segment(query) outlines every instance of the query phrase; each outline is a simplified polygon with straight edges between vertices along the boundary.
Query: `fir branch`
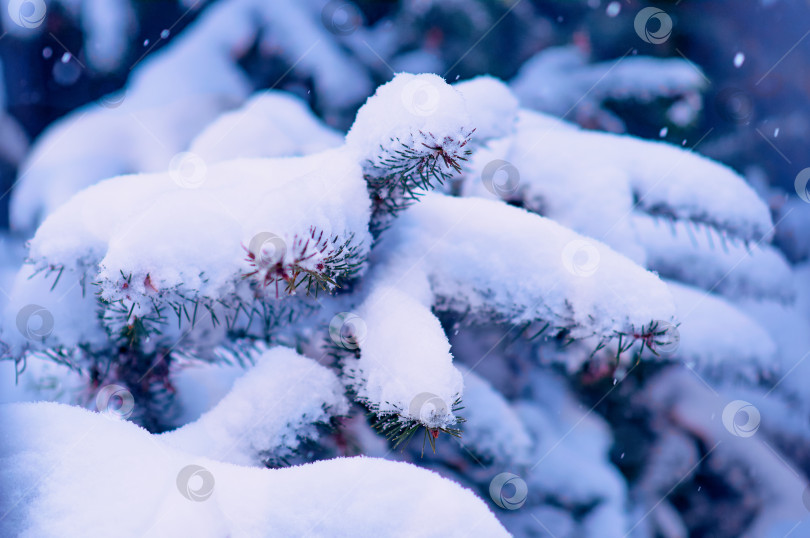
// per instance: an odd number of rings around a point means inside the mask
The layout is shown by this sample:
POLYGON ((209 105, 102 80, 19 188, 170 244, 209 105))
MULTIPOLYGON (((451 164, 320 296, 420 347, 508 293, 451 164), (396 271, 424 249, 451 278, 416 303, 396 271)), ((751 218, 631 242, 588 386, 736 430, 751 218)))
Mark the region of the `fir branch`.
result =
POLYGON ((292 295, 303 285, 307 295, 316 294, 320 291, 330 292, 341 286, 343 281, 352 278, 362 267, 365 261, 360 254, 362 243, 356 243, 354 233, 342 242, 338 236, 326 237, 322 231, 312 226, 306 236, 294 238, 290 247, 285 249, 282 255, 270 260, 264 258, 261 252, 253 252, 243 245, 247 254, 245 259, 254 270, 241 276, 244 280, 250 278, 261 286, 262 290, 272 287, 275 291, 275 297, 279 299, 281 294, 292 295))
POLYGON ((466 161, 471 153, 466 147, 475 129, 469 132, 460 134, 459 138, 446 137, 439 142, 431 133, 419 132, 417 137, 411 140, 396 139, 391 141, 396 143, 394 148, 386 148, 380 145, 380 154, 374 159, 367 162, 365 168, 365 177, 372 202, 372 219, 370 227, 374 238, 378 236, 398 214, 417 201, 423 194, 452 179, 462 168, 461 162, 466 161))
MULTIPOLYGON (((432 451, 436 453, 436 441, 441 432, 460 439, 462 435, 461 429, 450 427, 431 427, 416 419, 393 412, 380 412, 379 405, 362 398, 354 398, 368 409, 367 417, 375 430, 393 444, 394 449, 401 447, 404 449, 419 429, 424 428, 425 439, 429 441, 432 451)), ((452 404, 450 411, 454 416, 456 425, 467 421, 456 413, 463 408, 461 404, 461 397, 452 404)), ((424 441, 423 443, 422 456, 424 456, 424 441)))

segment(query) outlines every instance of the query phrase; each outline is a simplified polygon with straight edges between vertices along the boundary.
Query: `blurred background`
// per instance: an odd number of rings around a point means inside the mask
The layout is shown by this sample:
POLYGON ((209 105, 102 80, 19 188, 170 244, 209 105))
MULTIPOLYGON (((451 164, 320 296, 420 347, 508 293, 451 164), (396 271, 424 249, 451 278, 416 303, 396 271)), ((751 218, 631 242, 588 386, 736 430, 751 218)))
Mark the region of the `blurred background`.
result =
MULTIPOLYGON (((302 0, 309 13, 320 13, 327 31, 318 38, 334 42, 341 61, 317 52, 300 61, 303 52, 288 29, 295 25, 296 13, 285 13, 287 1, 278 2, 277 15, 259 30, 264 35, 241 52, 240 65, 255 88, 273 87, 299 93, 333 126, 345 128, 371 88, 391 78, 391 70, 435 72, 452 81, 486 73, 513 81, 528 62, 555 47, 574 47, 582 56, 579 68, 549 61, 545 72, 567 71, 569 82, 536 94, 531 106, 563 115, 579 97, 574 86, 591 83, 584 66, 637 55, 679 59, 700 69, 698 88, 674 88, 671 96, 654 86, 678 83, 648 72, 651 95, 623 95, 619 88, 598 97, 598 106, 584 98, 566 118, 589 127, 672 141, 702 141, 696 151, 728 164, 754 180, 792 193, 796 174, 808 165, 804 143, 810 130, 810 38, 810 6, 803 0, 687 1, 653 3, 671 17, 674 30, 663 43, 647 43, 636 34, 633 21, 646 2, 593 0, 424 0, 333 2, 302 0), (694 89, 703 97, 699 113, 667 116, 673 101, 694 89), (328 71, 344 69, 350 64, 351 76, 343 78, 328 71)), ((6 195, 0 201, 0 226, 8 226, 9 194, 27 142, 34 140, 52 121, 123 86, 138 65, 171 42, 210 5, 204 0, 51 0, 47 3, 13 0, 36 18, 46 9, 45 19, 21 29, 4 10, 0 57, 2 64, 4 98, 0 100, 7 115, 0 150, 0 182, 6 195)), ((784 244, 793 259, 809 254, 797 245, 784 244)))

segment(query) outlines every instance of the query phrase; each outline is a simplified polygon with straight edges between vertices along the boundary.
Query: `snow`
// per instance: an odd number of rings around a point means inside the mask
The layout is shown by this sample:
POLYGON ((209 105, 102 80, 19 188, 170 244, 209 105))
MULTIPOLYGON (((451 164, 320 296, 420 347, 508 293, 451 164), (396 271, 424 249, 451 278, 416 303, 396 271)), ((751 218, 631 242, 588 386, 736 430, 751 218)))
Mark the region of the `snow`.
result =
POLYGON ((793 280, 796 291, 796 300, 792 303, 786 304, 772 300, 746 298, 736 301, 740 309, 767 330, 768 334, 777 345, 781 369, 778 381, 778 389, 780 393, 796 396, 803 400, 807 392, 805 380, 810 373, 810 363, 807 359, 810 348, 810 333, 806 330, 810 318, 810 265, 804 263, 794 267, 793 280))
POLYGON ((46 358, 39 358, 35 356, 28 356, 22 365, 8 360, 0 361, 0 403, 46 401, 70 404, 83 400, 87 393, 87 378, 75 370, 46 358))
MULTIPOLYGON (((326 445, 328 455, 391 453, 347 395, 384 417, 434 428, 459 427, 464 437, 424 464, 488 493, 486 476, 508 473, 527 485, 520 511, 499 513, 509 530, 528 534, 542 520, 555 535, 612 536, 686 531, 677 509, 665 498, 708 449, 723 441, 709 465, 763 470, 753 528, 764 536, 795 515, 804 479, 783 469, 766 436, 801 431, 800 419, 769 422, 746 446, 722 425, 723 403, 748 397, 730 379, 746 384, 751 395, 796 369, 762 413, 786 414, 789 396, 803 402, 810 295, 809 267, 793 268, 769 241, 774 233, 769 208, 734 170, 670 144, 590 131, 529 108, 598 119, 596 125, 621 131, 624 125, 601 105, 606 101, 676 99, 667 116, 680 127, 694 120, 704 77, 684 62, 635 57, 592 66, 576 48, 546 50, 529 61, 510 86, 488 75, 450 85, 437 75, 399 73, 367 99, 346 137, 320 121, 302 98, 275 90, 255 92, 237 62, 253 45, 299 66, 326 101, 312 100, 325 117, 367 96, 370 82, 348 51, 359 39, 335 42, 313 15, 324 2, 223 0, 210 7, 176 41, 136 66, 126 90, 76 112, 44 134, 23 167, 14 203, 14 226, 29 232, 43 219, 2 312, 0 338, 12 357, 26 357, 24 377, 12 386, 18 364, 0 363, 2 401, 51 400, 75 407, 43 403, 0 407, 0 426, 16 434, 0 440, 0 478, 9 492, 0 497, 0 535, 46 535, 408 535, 498 536, 507 534, 480 498, 439 475, 382 459, 342 458, 276 470, 290 459, 324 457, 304 449, 311 441, 326 445), (91 413, 98 375, 87 363, 114 354, 113 340, 133 315, 145 320, 170 304, 179 310, 161 336, 138 342, 140 354, 167 349, 176 415, 165 420, 178 429, 155 435, 107 414, 91 413), (377 236, 367 182, 391 173, 390 160, 403 151, 460 156, 474 150, 461 176, 441 193, 426 193, 377 236), (630 395, 652 434, 650 451, 629 482, 611 461, 614 427, 586 404, 594 393, 550 371, 593 377, 630 395), (322 232, 328 245, 354 244, 363 267, 339 294, 313 299, 278 292, 276 263, 324 273, 324 251, 295 259, 300 246, 322 232), (656 323, 677 324, 679 347, 653 367, 659 380, 623 379, 625 363, 614 362, 617 338, 656 323), (248 331, 256 307, 281 305, 318 311, 312 317, 248 331), (270 348, 258 343, 243 363, 206 362, 247 347, 253 337, 292 346, 270 348), (198 302, 208 309, 200 319, 230 311, 224 327, 179 313, 198 302), (44 360, 46 347, 76 361, 74 369, 44 360), (520 337, 545 327, 548 338, 530 343, 520 337), (606 356, 612 363, 607 373, 587 370, 606 356), (515 350, 502 343, 515 328, 515 350), (333 346, 345 348, 327 368, 333 346), (462 331, 492 333, 452 338, 462 331), (126 495, 109 495, 125 483, 126 495)), ((802 215, 799 211, 776 233, 796 258, 803 256, 802 215)), ((123 10, 99 38, 108 44, 96 64, 114 60, 123 10)), ((399 63, 429 63, 435 52, 418 50, 398 58, 399 63)), ((124 3, 103 7, 94 0, 83 5, 95 17, 124 3)), ((621 7, 613 1, 606 12, 615 17, 621 7)))
POLYGON ((528 463, 533 444, 528 428, 523 423, 519 415, 507 400, 484 379, 471 370, 462 366, 460 369, 464 377, 464 394, 462 414, 465 420, 462 426, 463 435, 461 442, 464 446, 486 461, 493 461, 499 464, 524 464, 528 463))
MULTIPOLYGON (((268 3, 260 0, 227 0, 214 4, 167 46, 135 64, 124 94, 105 97, 96 103, 77 109, 53 124, 41 135, 20 171, 12 200, 11 217, 13 228, 31 233, 43 219, 77 192, 104 179, 123 174, 166 171, 173 157, 184 150, 201 130, 223 112, 244 102, 252 90, 250 82, 238 63, 259 36, 276 36, 284 40, 285 47, 272 47, 304 73, 312 75, 326 106, 345 107, 360 101, 372 90, 368 77, 353 60, 332 41, 325 38, 326 30, 313 20, 306 7, 289 0, 268 3), (344 77, 353 78, 353 84, 344 84, 344 77)), ((99 16, 95 9, 110 10, 106 0, 92 0, 92 16, 99 16)), ((112 55, 118 45, 107 42, 97 55, 112 55)), ((110 40, 106 26, 98 35, 110 40)), ((115 37, 122 38, 126 32, 117 31, 115 37)), ((100 61, 109 61, 108 56, 99 56, 100 61)), ((116 11, 118 20, 124 12, 116 11)))
POLYGON ((344 414, 348 411, 348 403, 343 395, 343 386, 332 371, 288 348, 275 347, 261 355, 254 366, 235 382, 229 393, 212 409, 193 422, 159 437, 167 445, 194 455, 239 465, 262 466, 263 461, 281 461, 295 453, 304 439, 316 440, 319 436, 315 424, 327 424, 332 416, 344 414))
POLYGON ((779 251, 767 243, 745 244, 738 241, 728 240, 711 227, 686 221, 671 221, 634 213, 632 220, 639 241, 646 253, 648 267, 666 277, 697 286, 732 298, 745 297, 771 298, 789 302, 793 295, 791 267, 779 251))
POLYGON ((368 162, 382 168, 381 162, 391 153, 400 149, 402 144, 409 147, 421 147, 414 141, 422 141, 435 145, 450 141, 458 142, 465 139, 471 124, 462 95, 436 75, 399 73, 389 82, 379 87, 358 112, 356 119, 346 137, 347 147, 357 153, 361 162, 368 162))
POLYGON ((197 188, 189 188, 173 173, 127 176, 110 179, 81 192, 47 219, 31 242, 30 256, 36 263, 63 266, 77 274, 64 276, 75 279, 83 268, 77 262, 100 265, 92 281, 100 281, 103 298, 114 301, 121 298, 148 306, 152 293, 183 291, 190 296, 225 298, 253 268, 245 259, 245 249, 258 234, 275 234, 291 258, 295 253, 296 241, 309 239, 313 228, 327 238, 336 237, 339 245, 352 236, 362 258, 372 242, 368 232, 369 202, 359 166, 342 150, 330 150, 305 157, 282 159, 245 159, 208 165, 197 188), (111 206, 106 200, 123 197, 129 201, 125 208, 111 206))
POLYGON ((669 260, 686 253, 685 237, 706 235, 688 256, 701 262, 691 270, 689 264, 678 264, 678 271, 690 271, 690 282, 706 283, 712 275, 722 276, 732 267, 743 266, 722 284, 725 289, 757 294, 769 293, 789 298, 791 292, 774 278, 760 279, 766 273, 785 275, 787 268, 782 257, 765 244, 753 247, 752 256, 745 256, 741 241, 767 241, 774 233, 768 207, 737 173, 722 165, 665 143, 638 140, 631 137, 585 131, 554 118, 521 109, 515 133, 476 151, 470 160, 461 189, 464 196, 501 197, 548 217, 579 232, 604 242, 638 263, 657 270, 671 270, 669 260), (486 182, 488 166, 500 161, 507 163, 512 171, 509 184, 493 189, 486 182), (652 217, 676 219, 671 226, 656 226, 652 217), (727 252, 716 254, 709 250, 722 248, 723 243, 728 243, 727 252), (700 228, 700 234, 693 233, 691 228, 700 228))
POLYGON ((385 412, 417 419, 421 418, 410 406, 423 392, 438 397, 443 411, 426 424, 433 427, 450 425, 456 420, 449 409, 461 391, 461 375, 452 364, 447 339, 430 309, 468 314, 472 320, 503 320, 516 325, 531 322, 549 323, 552 335, 566 328, 572 338, 612 339, 658 320, 672 320, 676 310, 665 285, 656 277, 596 241, 587 240, 549 220, 497 202, 480 199, 461 199, 430 193, 399 217, 382 238, 381 250, 374 255, 381 267, 367 277, 371 287, 358 313, 367 330, 359 341, 360 359, 348 359, 346 372, 359 396, 385 412), (578 255, 584 253, 593 257, 585 261, 588 271, 583 271, 578 255), (507 278, 503 275, 522 275, 518 278, 507 278))
POLYGON ((374 536, 397 534, 417 535, 508 536, 494 516, 473 493, 429 471, 408 464, 369 458, 341 458, 278 470, 242 467, 179 451, 135 425, 78 408, 51 403, 5 405, 0 408, 1 430, 18 432, 13 436, 4 436, 0 444, 0 476, 6 489, 0 500, 0 511, 10 514, 0 521, 2 535, 39 536, 56 534, 67 537, 109 534, 167 536, 331 535, 374 536), (122 486, 126 494, 112 494, 122 486))
POLYGON ((98 319, 97 306, 93 292, 86 280, 83 286, 78 277, 63 276, 56 281, 57 274, 34 276, 34 266, 23 265, 16 277, 8 299, 3 308, 0 338, 8 348, 8 355, 19 358, 26 349, 40 349, 44 347, 59 344, 71 349, 81 344, 87 345, 89 349, 102 349, 108 344, 108 336, 98 319), (27 316, 24 309, 32 310, 27 316))
POLYGON ((450 407, 462 393, 462 376, 453 365, 447 338, 430 308, 470 314, 472 320, 505 320, 516 325, 531 322, 549 323, 552 335, 566 328, 572 338, 612 339, 658 320, 673 320, 675 309, 665 285, 659 279, 598 242, 587 240, 549 220, 516 208, 483 199, 462 199, 429 193, 396 220, 384 236, 375 257, 378 268, 366 278, 370 284, 357 313, 366 328, 358 337, 359 357, 345 359, 344 370, 358 396, 385 414, 395 413, 433 427, 445 427, 456 422, 450 407), (441 410, 427 420, 411 404, 425 393, 437 398, 441 410), (585 272, 577 255, 584 253, 590 256, 585 272), (521 274, 521 279, 502 277, 508 274, 521 274), (480 213, 489 215, 486 221, 479 218, 480 213))
MULTIPOLYGON (((578 404, 562 379, 552 374, 538 372, 532 374, 531 385, 535 402, 525 400, 516 402, 515 408, 535 441, 530 459, 531 464, 522 476, 528 485, 530 498, 535 498, 534 505, 590 506, 582 518, 573 518, 570 510, 565 511, 565 521, 553 521, 552 533, 564 529, 566 525, 573 525, 582 536, 625 537, 629 527, 626 506, 627 485, 619 472, 608 460, 608 452, 612 443, 611 435, 606 423, 598 416, 578 404)), ((517 527, 519 520, 513 523, 506 519, 506 526, 515 533, 528 531, 517 527)), ((533 526, 527 514, 519 513, 515 516, 526 519, 526 527, 533 526)))
MULTIPOLYGON (((651 412, 663 412, 665 422, 656 426, 659 431, 671 430, 684 433, 712 450, 710 469, 714 472, 727 476, 728 486, 753 496, 751 510, 755 516, 747 530, 753 536, 784 536, 807 514, 801 499, 808 482, 771 447, 773 440, 759 432, 751 437, 736 436, 723 425, 721 417, 726 406, 736 398, 732 389, 719 393, 705 386, 701 379, 684 369, 672 368, 655 377, 639 397, 647 398, 651 412), (732 471, 736 469, 750 469, 756 472, 756 481, 746 480, 745 475, 732 471)), ((679 482, 686 478, 676 468, 670 468, 671 480, 679 482)))
POLYGON ((730 303, 708 292, 673 282, 667 282, 676 304, 680 323, 677 329, 680 340, 676 353, 678 358, 687 364, 704 367, 710 367, 730 362, 736 372, 747 372, 753 376, 759 370, 779 370, 780 365, 776 363, 777 351, 776 345, 766 330, 750 317, 730 303))
POLYGON ((538 140, 529 133, 518 133, 508 158, 521 172, 530 196, 540 197, 548 207, 548 215, 555 219, 561 213, 561 222, 573 226, 591 220, 590 226, 611 227, 634 209, 707 223, 746 240, 768 239, 773 233, 768 208, 738 174, 723 165, 661 142, 643 141, 631 137, 577 130, 562 130, 538 140), (624 197, 632 196, 631 203, 603 203, 614 211, 612 220, 600 222, 590 217, 590 206, 566 209, 563 200, 578 201, 583 204, 604 193, 606 189, 600 187, 600 182, 612 182, 612 189, 624 197))
POLYGON ((539 320, 549 321, 554 329, 569 328, 574 339, 589 336, 611 337, 634 326, 638 328, 654 320, 668 320, 674 315, 673 306, 665 285, 655 276, 598 242, 584 238, 552 221, 520 209, 490 200, 454 198, 430 193, 397 220, 381 245, 397 254, 397 269, 390 270, 400 275, 421 266, 429 278, 437 308, 465 312, 469 308, 473 315, 503 319, 515 324, 539 320), (580 253, 598 258, 596 266, 583 273, 581 264, 590 265, 595 259, 581 260, 580 253), (518 278, 508 278, 507 275, 522 275, 518 278))
POLYGON ((359 312, 367 327, 366 336, 359 341, 361 352, 359 360, 348 359, 344 369, 358 397, 371 403, 382 414, 396 413, 404 417, 419 421, 431 428, 452 426, 456 421, 451 409, 454 402, 461 396, 463 384, 461 374, 453 367, 449 344, 438 319, 431 313, 430 304, 422 303, 393 285, 378 284, 361 306, 359 312), (429 403, 430 409, 424 408, 429 403))
POLYGON ((185 361, 177 360, 172 362, 170 374, 170 381, 175 390, 175 396, 179 412, 172 422, 175 426, 181 426, 199 419, 202 414, 212 409, 232 388, 236 380, 245 375, 245 367, 239 364, 231 364, 223 362, 212 363, 191 359, 185 361))
POLYGON ((190 144, 189 152, 199 156, 205 163, 213 163, 225 160, 240 158, 298 156, 314 153, 343 145, 343 135, 321 123, 302 100, 288 93, 272 90, 256 94, 238 109, 223 114, 203 130, 190 144))
POLYGON ((276 0, 270 3, 263 0, 227 0, 226 8, 239 9, 251 14, 261 22, 264 30, 259 47, 265 51, 279 51, 289 65, 294 66, 299 76, 309 76, 312 80, 318 95, 323 96, 324 104, 327 109, 350 107, 359 103, 372 92, 373 86, 368 72, 334 40, 332 35, 319 18, 321 8, 315 8, 307 2, 292 0, 276 0))
POLYGON ((39 0, 28 2, 10 0, 4 3, 0 14, 2 18, 4 31, 22 39, 33 39, 48 28, 47 23, 50 10, 59 9, 81 28, 84 39, 83 51, 86 57, 87 64, 92 70, 104 73, 115 71, 125 59, 132 38, 137 30, 134 10, 131 0, 39 0))
POLYGON ((87 57, 87 62, 93 69, 103 72, 114 72, 126 57, 131 40, 137 29, 137 23, 133 6, 130 0, 83 0, 81 4, 81 21, 86 41, 83 49, 87 57))
POLYGON ((234 62, 237 55, 248 46, 255 28, 248 13, 229 12, 215 5, 205 17, 200 18, 168 47, 160 50, 135 66, 126 90, 79 108, 49 126, 40 136, 20 169, 10 208, 12 228, 29 233, 48 215, 77 192, 104 179, 127 173, 165 171, 174 155, 185 149, 193 137, 222 111, 242 102, 249 93, 249 82, 234 62))
POLYGON ((475 128, 474 138, 484 141, 505 136, 512 133, 515 127, 519 106, 518 100, 504 83, 498 79, 490 76, 479 76, 472 79, 454 83, 453 87, 463 95, 470 118, 469 125, 475 128))
POLYGON ((702 107, 699 93, 706 83, 701 71, 690 62, 678 58, 670 59, 625 56, 617 60, 593 64, 589 64, 585 53, 574 46, 548 47, 525 62, 510 84, 522 106, 566 118, 570 115, 585 122, 593 122, 612 131, 623 132, 625 127, 621 119, 602 105, 606 101, 635 100, 648 103, 658 98, 678 98, 677 104, 690 108, 692 115, 702 107))

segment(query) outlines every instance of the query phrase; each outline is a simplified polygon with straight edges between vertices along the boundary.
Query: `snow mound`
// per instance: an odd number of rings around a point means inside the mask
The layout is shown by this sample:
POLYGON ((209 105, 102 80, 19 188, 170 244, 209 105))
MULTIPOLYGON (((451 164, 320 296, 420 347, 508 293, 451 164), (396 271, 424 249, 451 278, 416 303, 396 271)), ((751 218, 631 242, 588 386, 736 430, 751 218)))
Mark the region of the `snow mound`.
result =
POLYGON ((288 348, 276 347, 261 355, 254 366, 235 382, 231 390, 217 405, 194 422, 159 437, 170 446, 200 456, 234 464, 260 466, 266 461, 280 461, 294 454, 304 439, 318 439, 316 424, 327 424, 332 416, 348 412, 348 403, 343 395, 343 386, 332 371, 288 348))
POLYGON ((204 458, 174 449, 137 426, 76 407, 50 403, 3 405, 0 409, 1 430, 16 432, 0 441, 0 479, 4 486, 0 509, 7 516, 0 520, 0 535, 65 537, 148 534, 152 536, 261 536, 324 535, 379 536, 397 534, 413 536, 509 536, 483 502, 471 492, 438 475, 409 464, 369 458, 342 458, 279 470, 248 468, 204 458))
POLYGON ((412 147, 419 139, 428 144, 440 145, 446 140, 466 140, 467 134, 464 129, 471 125, 464 98, 440 77, 433 74, 419 74, 399 73, 389 82, 379 87, 358 112, 356 119, 346 137, 347 146, 357 152, 362 162, 370 161, 376 165, 381 165, 382 159, 399 150, 402 145, 412 147))
POLYGON ((222 115, 203 130, 191 143, 189 152, 200 156, 206 163, 210 163, 239 158, 300 156, 342 146, 344 136, 323 124, 302 100, 289 93, 278 91, 265 91, 254 96, 238 109, 222 115))
MULTIPOLYGON (((241 277, 256 269, 246 258, 246 249, 259 258, 266 255, 293 258, 308 240, 312 251, 318 238, 324 238, 333 245, 351 240, 360 247, 360 257, 364 257, 372 241, 368 233, 369 202, 360 167, 338 149, 305 157, 227 161, 209 166, 193 154, 187 154, 170 173, 116 177, 82 191, 45 221, 31 242, 30 258, 38 263, 81 271, 85 265, 101 267, 94 279, 102 283, 102 296, 109 301, 124 299, 135 301, 170 290, 181 289, 195 295, 219 298, 233 292, 241 277), (122 198, 129 201, 123 208, 110 205, 107 200, 122 198)), ((305 263, 319 263, 313 255, 305 263)))

